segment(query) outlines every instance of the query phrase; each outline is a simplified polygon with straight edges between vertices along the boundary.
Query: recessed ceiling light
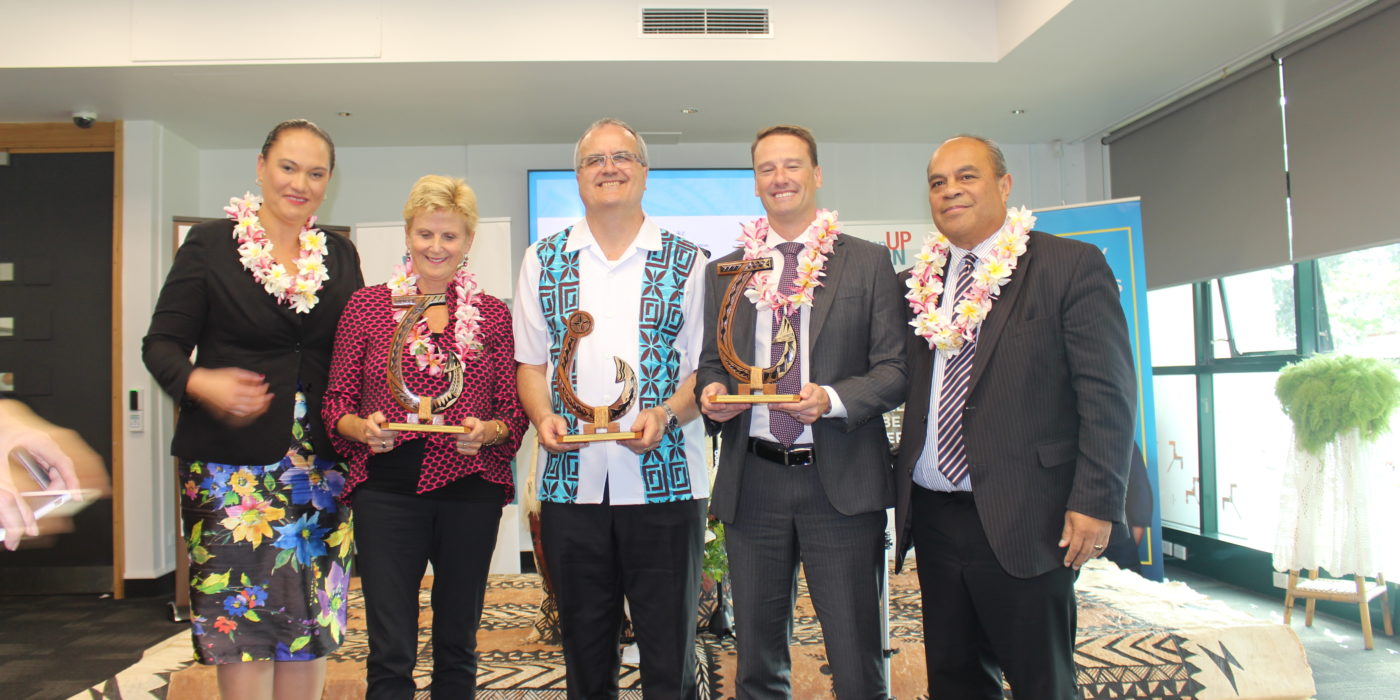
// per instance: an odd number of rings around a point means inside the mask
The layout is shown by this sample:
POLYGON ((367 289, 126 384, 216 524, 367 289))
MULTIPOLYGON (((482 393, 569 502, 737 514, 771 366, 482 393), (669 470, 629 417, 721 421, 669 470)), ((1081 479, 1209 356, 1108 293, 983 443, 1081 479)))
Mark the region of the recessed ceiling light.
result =
POLYGON ((351 116, 351 112, 345 111, 341 111, 336 113, 338 117, 349 117, 351 116))
POLYGON ((1010 113, 1013 115, 1024 115, 1027 111, 1024 109, 1012 109, 1010 113))
POLYGON ((698 113, 700 111, 696 108, 683 108, 680 113, 684 114, 689 115, 698 113))

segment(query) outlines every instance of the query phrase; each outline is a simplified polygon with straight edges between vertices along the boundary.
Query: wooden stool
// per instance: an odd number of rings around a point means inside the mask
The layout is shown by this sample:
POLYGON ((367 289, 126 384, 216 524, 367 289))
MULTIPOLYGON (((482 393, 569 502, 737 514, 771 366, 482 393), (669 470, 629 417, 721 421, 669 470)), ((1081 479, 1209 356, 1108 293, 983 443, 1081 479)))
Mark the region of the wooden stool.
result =
POLYGON ((1312 569, 1307 580, 1300 580, 1298 570, 1290 570, 1285 602, 1284 623, 1290 624, 1295 598, 1306 598, 1305 626, 1311 627, 1317 600, 1359 604, 1359 608, 1365 649, 1370 650, 1374 648, 1369 602, 1379 596, 1382 602, 1384 631, 1387 636, 1393 636, 1392 618, 1387 588, 1383 574, 1377 573, 1374 582, 1369 582, 1362 575, 1355 575, 1351 579, 1320 579, 1318 569, 1312 569))

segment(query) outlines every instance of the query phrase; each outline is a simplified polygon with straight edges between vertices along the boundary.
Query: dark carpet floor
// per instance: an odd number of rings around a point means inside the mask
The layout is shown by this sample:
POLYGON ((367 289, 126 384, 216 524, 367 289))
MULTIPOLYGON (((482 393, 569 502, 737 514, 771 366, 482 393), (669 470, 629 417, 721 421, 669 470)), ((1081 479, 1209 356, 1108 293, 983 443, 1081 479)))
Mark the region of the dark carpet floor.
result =
POLYGON ((188 629, 187 623, 178 624, 171 621, 167 596, 115 600, 94 595, 65 596, 0 596, 0 698, 7 700, 64 700, 135 663, 146 649, 178 632, 188 629))

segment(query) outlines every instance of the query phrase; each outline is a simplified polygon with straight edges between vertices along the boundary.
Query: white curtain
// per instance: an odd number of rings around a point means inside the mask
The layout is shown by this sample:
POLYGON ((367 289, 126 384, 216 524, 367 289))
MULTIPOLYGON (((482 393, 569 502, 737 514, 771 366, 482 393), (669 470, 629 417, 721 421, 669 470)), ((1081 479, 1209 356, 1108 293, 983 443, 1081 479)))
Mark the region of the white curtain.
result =
POLYGON ((1397 476, 1397 443, 1392 433, 1373 443, 1364 442, 1354 428, 1327 445, 1321 455, 1310 454, 1292 446, 1286 466, 1280 504, 1279 531, 1273 555, 1273 567, 1280 571, 1321 568, 1334 577, 1354 575, 1373 576, 1378 572, 1400 573, 1400 547, 1394 543, 1395 525, 1400 522, 1400 513, 1391 513, 1400 498, 1400 480, 1397 476))

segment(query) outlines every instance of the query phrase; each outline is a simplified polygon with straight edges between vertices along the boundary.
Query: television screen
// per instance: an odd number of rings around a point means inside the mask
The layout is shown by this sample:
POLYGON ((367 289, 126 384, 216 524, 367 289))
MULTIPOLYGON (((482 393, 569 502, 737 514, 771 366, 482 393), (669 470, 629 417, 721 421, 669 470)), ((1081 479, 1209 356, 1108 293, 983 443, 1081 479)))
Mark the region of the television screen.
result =
MULTIPOLYGON (((763 215, 762 204, 755 193, 752 169, 654 169, 649 171, 642 207, 662 228, 687 238, 709 251, 712 259, 728 253, 736 247, 741 224, 763 215)), ((583 217, 584 212, 573 170, 531 170, 528 174, 530 241, 561 231, 583 217)))

